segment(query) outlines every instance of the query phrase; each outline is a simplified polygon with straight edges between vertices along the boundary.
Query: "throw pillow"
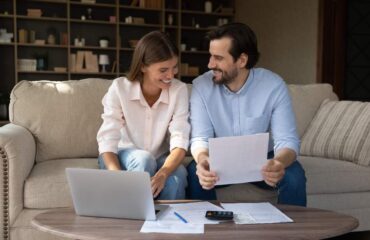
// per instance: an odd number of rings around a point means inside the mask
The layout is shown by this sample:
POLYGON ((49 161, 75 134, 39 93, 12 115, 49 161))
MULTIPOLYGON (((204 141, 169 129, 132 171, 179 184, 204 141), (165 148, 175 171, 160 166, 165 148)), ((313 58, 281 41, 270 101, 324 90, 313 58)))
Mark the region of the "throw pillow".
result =
POLYGON ((307 129, 302 138, 301 147, 300 151, 301 155, 315 156, 350 161, 362 165, 370 166, 370 103, 353 101, 333 101, 325 100, 320 107, 314 118, 307 129))

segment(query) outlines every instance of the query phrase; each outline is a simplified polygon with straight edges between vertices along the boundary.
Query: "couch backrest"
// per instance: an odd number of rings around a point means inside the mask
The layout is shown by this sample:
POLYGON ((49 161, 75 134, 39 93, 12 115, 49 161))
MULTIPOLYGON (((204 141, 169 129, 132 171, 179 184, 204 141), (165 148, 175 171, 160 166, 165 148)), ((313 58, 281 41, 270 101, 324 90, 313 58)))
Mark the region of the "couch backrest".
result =
POLYGON ((103 108, 101 102, 102 98, 107 91, 112 81, 99 79, 83 79, 85 80, 65 81, 58 82, 50 81, 22 81, 15 86, 11 93, 10 112, 10 121, 15 124, 23 126, 31 132, 35 138, 37 144, 36 153, 36 161, 42 161, 62 158, 95 157, 98 155, 98 148, 96 138, 96 134, 102 122, 101 115, 103 108))
MULTIPOLYGON (((54 81, 22 81, 15 86, 11 94, 10 113, 10 121, 15 124, 23 126, 31 132, 35 138, 37 145, 36 161, 42 161, 63 158, 72 158, 97 157, 98 153, 98 148, 96 138, 97 132, 102 122, 101 115, 103 108, 101 102, 102 98, 107 91, 112 81, 101 79, 88 79, 56 82, 54 81)), ((309 85, 288 85, 291 95, 296 116, 299 136, 302 136, 309 123, 313 118, 321 103, 325 99, 337 99, 329 84, 313 84, 309 85)), ((191 90, 190 84, 188 89, 191 90)))

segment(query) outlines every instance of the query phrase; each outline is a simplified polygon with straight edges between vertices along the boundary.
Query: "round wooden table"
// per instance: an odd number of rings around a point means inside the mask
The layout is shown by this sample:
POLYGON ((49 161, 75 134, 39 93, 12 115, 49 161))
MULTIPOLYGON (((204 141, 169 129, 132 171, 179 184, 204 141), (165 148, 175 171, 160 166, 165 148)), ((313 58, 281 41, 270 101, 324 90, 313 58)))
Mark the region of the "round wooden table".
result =
POLYGON ((42 231, 66 238, 85 240, 100 240, 104 239, 108 240, 129 239, 162 239, 160 240, 173 239, 253 239, 322 239, 341 235, 350 232, 358 226, 358 220, 350 216, 325 210, 285 205, 275 205, 295 222, 291 223, 265 224, 245 225, 238 225, 230 222, 213 225, 205 225, 204 234, 174 234, 152 233, 139 233, 144 221, 134 220, 105 218, 85 217, 76 215, 73 209, 65 209, 53 210, 37 215, 32 221, 33 226, 42 231))

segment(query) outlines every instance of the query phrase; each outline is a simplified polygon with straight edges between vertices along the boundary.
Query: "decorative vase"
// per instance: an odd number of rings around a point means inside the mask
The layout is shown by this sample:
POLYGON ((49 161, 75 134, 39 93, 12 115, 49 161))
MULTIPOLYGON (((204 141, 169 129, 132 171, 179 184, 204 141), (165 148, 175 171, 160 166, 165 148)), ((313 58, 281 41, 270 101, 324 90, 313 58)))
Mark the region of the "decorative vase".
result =
POLYGON ((207 13, 211 13, 212 11, 212 2, 210 1, 205 1, 205 12, 207 13))
POLYGON ((173 24, 173 16, 174 15, 170 14, 168 16, 168 24, 171 25, 173 24))

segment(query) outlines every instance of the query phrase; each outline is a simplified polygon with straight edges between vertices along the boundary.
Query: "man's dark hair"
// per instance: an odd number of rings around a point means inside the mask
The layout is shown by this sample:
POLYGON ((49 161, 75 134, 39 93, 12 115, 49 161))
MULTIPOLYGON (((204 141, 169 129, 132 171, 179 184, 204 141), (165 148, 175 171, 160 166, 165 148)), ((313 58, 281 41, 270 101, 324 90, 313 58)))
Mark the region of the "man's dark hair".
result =
POLYGON ((259 58, 259 54, 257 46, 257 42, 256 35, 250 27, 245 24, 241 23, 229 23, 231 24, 226 24, 219 27, 214 30, 210 31, 207 35, 207 39, 210 41, 217 39, 220 39, 224 37, 229 37, 231 40, 231 46, 228 52, 233 56, 234 62, 238 59, 242 53, 248 54, 248 61, 245 68, 249 69, 255 66, 259 58))

